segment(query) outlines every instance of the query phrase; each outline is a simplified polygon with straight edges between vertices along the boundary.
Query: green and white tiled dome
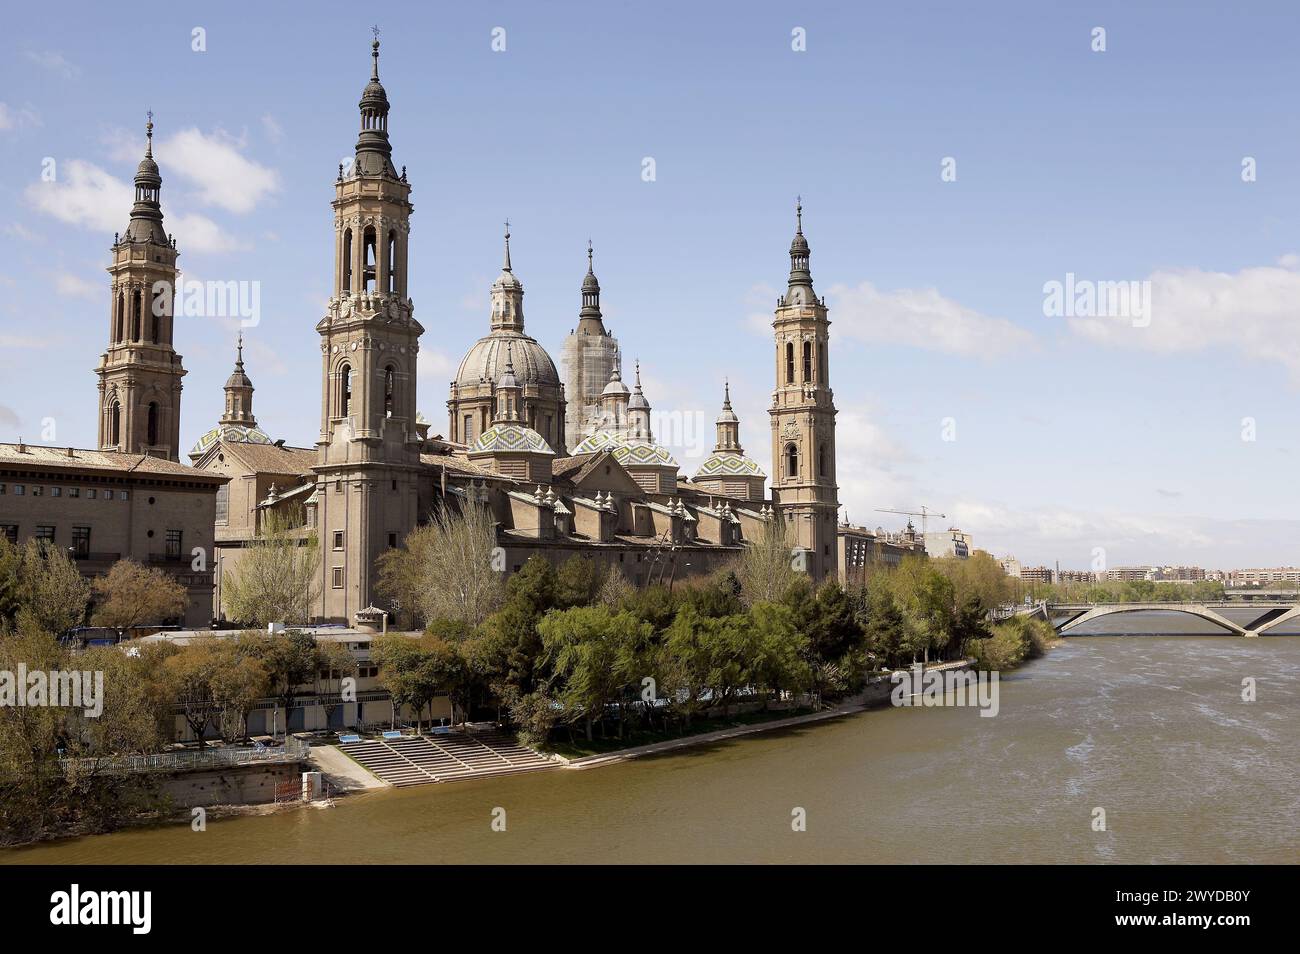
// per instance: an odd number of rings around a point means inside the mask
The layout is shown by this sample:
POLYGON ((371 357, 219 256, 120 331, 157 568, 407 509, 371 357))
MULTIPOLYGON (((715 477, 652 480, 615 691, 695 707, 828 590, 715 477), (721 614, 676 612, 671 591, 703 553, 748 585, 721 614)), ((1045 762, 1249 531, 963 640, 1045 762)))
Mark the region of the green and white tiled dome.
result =
POLYGON ((524 425, 516 423, 503 423, 493 425, 479 435, 469 449, 469 453, 526 452, 549 454, 555 454, 552 449, 538 432, 524 425))
POLYGON ((622 433, 613 433, 603 430, 598 431, 582 441, 572 453, 576 455, 610 449, 618 462, 624 466, 649 465, 679 467, 678 461, 663 447, 622 433))
POLYGON ((247 443, 271 445, 273 441, 260 428, 234 424, 221 424, 205 433, 196 443, 190 453, 194 455, 200 454, 219 441, 225 441, 229 443, 247 443))
POLYGON ((766 477, 765 473, 753 460, 742 454, 732 453, 714 453, 703 462, 695 475, 695 480, 720 476, 766 477))

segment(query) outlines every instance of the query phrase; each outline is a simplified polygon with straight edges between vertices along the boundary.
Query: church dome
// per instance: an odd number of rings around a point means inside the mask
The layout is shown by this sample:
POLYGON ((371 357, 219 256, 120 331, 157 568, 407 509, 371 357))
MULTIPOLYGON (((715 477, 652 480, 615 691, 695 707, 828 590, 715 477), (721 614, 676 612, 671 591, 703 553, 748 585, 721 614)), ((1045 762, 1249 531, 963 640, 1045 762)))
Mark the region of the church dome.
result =
POLYGON ((233 424, 221 424, 205 433, 196 443, 189 454, 196 455, 201 454, 218 441, 224 441, 230 443, 245 443, 271 445, 273 441, 258 427, 233 424))
POLYGON ((723 452, 715 452, 702 463, 693 478, 697 481, 703 479, 722 476, 766 477, 764 471, 751 459, 743 454, 723 452))
POLYGON ((469 449, 469 454, 512 452, 528 452, 546 454, 555 454, 552 449, 538 432, 522 424, 514 422, 508 422, 493 425, 479 435, 469 449))
POLYGON ((515 375, 525 388, 530 384, 559 388, 560 378, 555 365, 543 346, 533 338, 518 332, 498 331, 477 341, 462 360, 455 379, 459 387, 471 387, 498 380, 505 373, 509 354, 514 366, 515 375))
POLYGON ((618 462, 624 466, 649 465, 679 467, 678 463, 668 450, 657 444, 625 434, 601 430, 584 439, 571 453, 575 456, 610 449, 618 462))

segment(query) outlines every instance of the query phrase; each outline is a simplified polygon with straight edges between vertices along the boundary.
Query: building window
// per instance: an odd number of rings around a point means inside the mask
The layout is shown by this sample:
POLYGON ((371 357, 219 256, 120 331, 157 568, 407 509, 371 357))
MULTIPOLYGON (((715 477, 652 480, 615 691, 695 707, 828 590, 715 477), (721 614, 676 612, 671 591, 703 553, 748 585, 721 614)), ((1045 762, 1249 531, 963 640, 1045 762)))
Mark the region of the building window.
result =
POLYGON ((826 346, 825 342, 819 342, 818 351, 818 383, 826 386, 827 382, 826 365, 827 367, 826 346))
POLYGON ((117 495, 119 500, 125 501, 129 499, 129 492, 125 490, 120 490, 117 495))
POLYGON ((19 484, 14 486, 14 494, 17 496, 21 496, 25 495, 25 485, 19 484))
POLYGON ((337 566, 332 568, 332 587, 335 589, 341 589, 344 585, 344 567, 337 566))
POLYGON ((826 463, 825 444, 820 444, 818 450, 818 476, 823 478, 827 476, 826 471, 826 463))
POLYGON ((31 496, 36 497, 42 496, 44 492, 43 486, 37 485, 33 485, 31 489, 31 496))
POLYGON ((344 531, 340 530, 333 531, 333 549, 336 551, 340 551, 344 549, 344 531))
POLYGON ((88 556, 90 549, 90 537, 91 529, 87 527, 74 526, 72 530, 72 545, 75 557, 84 559, 88 556))
POLYGON ((37 541, 53 543, 55 539, 55 527, 47 525, 39 525, 35 528, 34 537, 37 541))
POLYGON ((132 341, 139 341, 141 337, 141 294, 139 289, 135 289, 132 295, 132 341))
POLYGON ((70 487, 67 491, 67 496, 70 498, 80 498, 80 488, 76 487, 70 487))
POLYGON ((352 231, 349 227, 344 234, 343 263, 340 292, 344 296, 350 295, 352 274, 352 231))
POLYGON ((0 524, 0 536, 7 540, 11 544, 17 544, 18 524, 0 524))
POLYGON ((86 498, 92 500, 97 498, 98 493, 97 489, 92 488, 86 490, 86 498))
POLYGON ((388 548, 393 549, 397 548, 398 542, 397 544, 398 537, 397 533, 390 532, 388 535, 388 548))
POLYGON ((343 490, 343 484, 341 480, 336 479, 335 484, 335 492, 340 494, 343 490))
POLYGON ((110 414, 110 443, 115 447, 119 445, 120 441, 121 407, 120 402, 115 399, 111 405, 110 414))
POLYGON ((6 486, 4 483, 0 483, 0 495, 6 495, 6 486))
POLYGON ((349 415, 352 393, 352 370, 348 364, 343 364, 340 370, 340 406, 339 417, 345 417, 349 415))
POLYGON ((462 441, 467 444, 471 442, 473 438, 473 414, 464 414, 462 441))
POLYGON ((182 551, 182 530, 166 530, 165 551, 167 559, 176 560, 180 559, 182 551))
POLYGON ((794 383, 794 346, 792 342, 786 343, 786 384, 794 383))
POLYGON ((786 475, 789 477, 798 477, 798 451, 796 445, 792 443, 786 446, 786 475))
POLYGON ((397 268, 396 264, 397 254, 397 239, 395 230, 390 230, 388 237, 388 292, 394 294, 397 292, 397 268))
POLYGON ((159 407, 157 402, 150 402, 148 406, 147 415, 147 442, 150 446, 158 444, 158 427, 159 407))
POLYGON ((51 490, 51 496, 56 498, 61 497, 62 493, 62 487, 55 486, 50 488, 51 490))
POLYGON ((228 485, 221 485, 216 492, 215 505, 215 524, 224 525, 228 524, 229 501, 229 489, 228 485))
POLYGON ((386 367, 384 375, 384 403, 385 417, 390 418, 393 416, 394 406, 394 394, 395 372, 394 366, 390 365, 386 367))
POLYGON ((803 383, 811 383, 813 378, 812 373, 812 344, 808 341, 803 342, 803 383))

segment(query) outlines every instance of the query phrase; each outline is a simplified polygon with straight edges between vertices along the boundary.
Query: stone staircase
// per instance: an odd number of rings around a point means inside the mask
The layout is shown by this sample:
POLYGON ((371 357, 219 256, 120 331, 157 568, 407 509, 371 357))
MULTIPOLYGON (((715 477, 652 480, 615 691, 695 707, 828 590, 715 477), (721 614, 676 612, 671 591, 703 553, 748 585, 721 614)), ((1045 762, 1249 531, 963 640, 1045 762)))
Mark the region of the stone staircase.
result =
POLYGON ((511 736, 496 730, 480 730, 468 732, 453 732, 429 736, 404 736, 400 738, 339 743, 339 748, 382 781, 397 787, 452 781, 470 778, 494 777, 555 767, 556 763, 517 743, 511 736))

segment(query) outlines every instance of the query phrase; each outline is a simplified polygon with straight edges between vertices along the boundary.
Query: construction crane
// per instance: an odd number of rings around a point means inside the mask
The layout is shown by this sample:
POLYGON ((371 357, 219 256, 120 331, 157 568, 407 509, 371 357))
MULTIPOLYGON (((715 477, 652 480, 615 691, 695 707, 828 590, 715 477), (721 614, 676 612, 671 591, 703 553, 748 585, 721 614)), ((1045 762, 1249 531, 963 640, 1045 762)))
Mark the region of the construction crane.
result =
POLYGON ((922 505, 919 511, 909 511, 898 509, 894 509, 876 508, 877 512, 884 512, 903 515, 914 516, 920 516, 922 524, 922 533, 924 537, 928 530, 928 517, 936 517, 946 519, 946 514, 935 512, 922 505))

